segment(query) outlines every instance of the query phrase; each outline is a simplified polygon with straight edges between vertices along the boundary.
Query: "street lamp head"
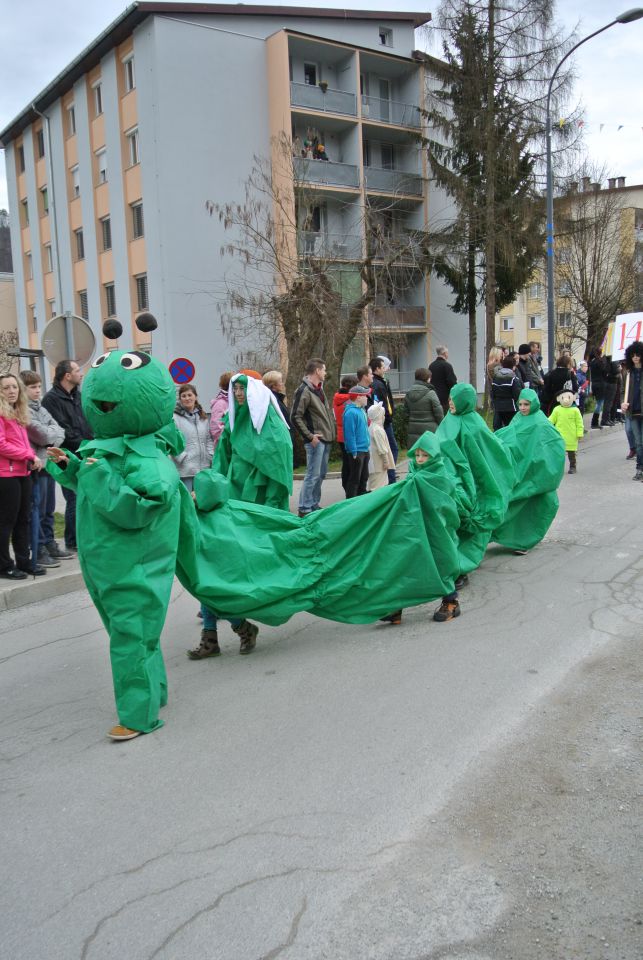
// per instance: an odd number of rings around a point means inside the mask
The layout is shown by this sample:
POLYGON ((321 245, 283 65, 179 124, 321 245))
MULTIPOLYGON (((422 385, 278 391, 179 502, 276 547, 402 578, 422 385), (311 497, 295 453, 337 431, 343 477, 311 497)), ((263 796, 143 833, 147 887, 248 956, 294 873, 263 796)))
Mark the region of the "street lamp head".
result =
POLYGON ((643 18, 643 8, 634 8, 623 13, 623 14, 616 18, 616 21, 621 24, 626 24, 642 18, 643 18))

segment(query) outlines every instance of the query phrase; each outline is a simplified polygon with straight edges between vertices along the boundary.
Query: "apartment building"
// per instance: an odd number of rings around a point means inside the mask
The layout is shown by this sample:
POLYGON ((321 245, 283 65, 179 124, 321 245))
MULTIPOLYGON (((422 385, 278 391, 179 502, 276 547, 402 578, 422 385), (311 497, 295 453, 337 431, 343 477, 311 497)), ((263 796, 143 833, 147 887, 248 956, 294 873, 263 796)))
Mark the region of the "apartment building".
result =
MULTIPOLYGON (((554 199, 555 250, 555 341, 557 349, 570 348, 578 360, 585 354, 585 343, 577 336, 582 330, 575 317, 576 306, 572 289, 586 270, 588 283, 607 271, 620 255, 625 257, 632 280, 627 311, 643 311, 643 185, 626 186, 624 177, 613 177, 603 186, 586 178, 579 182, 571 182, 564 195, 554 199), (593 216, 597 218, 596 234, 581 240, 570 238, 569 223, 593 216)), ((497 316, 497 341, 515 349, 522 343, 533 341, 540 343, 545 367, 550 366, 547 351, 547 307, 546 266, 544 262, 535 271, 530 283, 520 292, 513 304, 501 310, 497 316)), ((605 316, 605 323, 614 320, 614 316, 605 316)))
MULTIPOLYGON (((424 228, 432 215, 419 140, 427 58, 415 52, 415 29, 430 19, 428 14, 206 4, 138 3, 131 6, 38 95, 0 135, 5 152, 13 220, 12 237, 20 339, 23 346, 37 350, 48 318, 69 311, 87 320, 97 338, 97 351, 114 345, 101 339, 104 319, 117 315, 124 328, 120 348, 150 349, 150 340, 133 324, 138 312, 150 309, 159 319, 152 350, 164 363, 183 356, 195 363, 197 384, 205 396, 214 389, 220 371, 234 367, 238 352, 253 349, 252 335, 242 344, 231 344, 223 332, 218 311, 230 265, 220 249, 230 238, 206 208, 208 202, 240 201, 255 155, 270 156, 277 137, 286 135, 302 154, 293 158, 291 178, 292 201, 315 190, 316 204, 299 217, 297 247, 301 258, 331 251, 337 262, 338 285, 348 299, 361 284, 357 264, 367 243, 365 209, 381 213, 378 229, 385 240, 424 228), (323 145, 327 161, 305 155, 307 140, 323 145)), ((434 290, 412 264, 402 263, 404 282, 398 284, 394 268, 382 280, 367 319, 345 360, 352 369, 374 351, 393 358, 392 385, 403 389, 411 383, 413 368, 432 359, 431 341, 448 339, 452 356, 467 370, 465 319, 451 315, 439 283, 434 290)))

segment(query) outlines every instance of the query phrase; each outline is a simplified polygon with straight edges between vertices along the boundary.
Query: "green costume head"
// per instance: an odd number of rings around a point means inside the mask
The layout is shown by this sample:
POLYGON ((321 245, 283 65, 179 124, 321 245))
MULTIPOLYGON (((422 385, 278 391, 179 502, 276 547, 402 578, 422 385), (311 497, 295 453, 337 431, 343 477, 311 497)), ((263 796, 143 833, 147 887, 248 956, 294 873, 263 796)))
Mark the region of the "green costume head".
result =
POLYGON ((141 436, 154 433, 171 422, 175 403, 175 386, 166 368, 157 360, 142 352, 113 351, 98 357, 93 363, 84 380, 82 394, 83 411, 97 439, 113 438, 126 435, 141 436))
POLYGON ((475 389, 471 384, 463 383, 458 383, 451 388, 449 399, 452 400, 455 407, 455 414, 460 415, 472 412, 476 410, 477 400, 477 395, 475 389))
POLYGON ((443 462, 440 443, 435 434, 429 431, 425 431, 418 439, 408 451, 409 461, 409 473, 412 474, 420 470, 428 468, 434 468, 443 462), (429 459, 422 463, 416 462, 415 451, 421 450, 428 454, 429 459))
POLYGON ((528 401, 530 404, 529 417, 540 410, 540 402, 537 393, 533 390, 529 388, 524 388, 519 395, 518 403, 520 404, 520 401, 528 401))

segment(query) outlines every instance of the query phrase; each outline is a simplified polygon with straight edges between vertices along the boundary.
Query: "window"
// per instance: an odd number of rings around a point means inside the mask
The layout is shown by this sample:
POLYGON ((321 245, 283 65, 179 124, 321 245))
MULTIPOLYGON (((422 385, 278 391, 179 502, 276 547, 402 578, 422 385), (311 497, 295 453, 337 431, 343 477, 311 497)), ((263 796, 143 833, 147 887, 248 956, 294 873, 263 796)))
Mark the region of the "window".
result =
POLYGON ((112 246, 111 231, 111 222, 109 217, 106 217, 100 220, 102 235, 102 241, 103 251, 111 250, 112 246))
POLYGON ((53 260, 52 247, 51 243, 44 244, 45 258, 45 272, 49 273, 53 271, 53 260))
POLYGON ((96 117, 100 116, 103 112, 102 90, 102 86, 100 82, 95 84, 93 88, 94 92, 94 112, 96 117))
POLYGON ((68 112, 68 136, 72 136, 76 134, 76 125, 75 108, 73 104, 67 108, 68 112))
POLYGON ((49 316, 50 319, 56 316, 56 308, 55 299, 50 299, 52 300, 48 300, 49 316))
POLYGON ((72 188, 72 195, 74 198, 79 196, 80 194, 79 167, 76 165, 70 169, 72 188))
POLYGON ((123 62, 125 88, 126 92, 132 91, 135 87, 134 57, 132 56, 123 62))
POLYGON ((21 201, 21 211, 22 227, 29 227, 29 215, 28 202, 26 198, 21 201))
POLYGON ((316 64, 310 63, 304 63, 304 83, 306 84, 315 86, 317 83, 317 68, 316 64))
POLYGON ((33 264, 32 255, 29 251, 25 254, 26 268, 26 275, 29 280, 33 279, 33 264))
POLYGON ((87 320, 89 319, 87 290, 85 289, 77 292, 78 304, 78 312, 81 318, 87 320))
POLYGON ((564 247, 558 250, 558 259, 559 263, 564 264, 569 264, 571 257, 571 252, 568 247, 564 247))
POLYGON ((126 136, 128 144, 128 148, 130 167, 138 164, 140 160, 139 143, 138 128, 134 128, 134 129, 126 133, 126 136))
POLYGON ((48 192, 47 186, 45 186, 40 189, 42 210, 42 215, 48 215, 49 211, 48 192))
POLYGON ((570 328, 572 325, 570 312, 562 312, 557 314, 557 321, 558 327, 563 328, 570 328))
POLYGON ((393 31, 388 28, 380 26, 379 29, 379 41, 380 45, 384 46, 393 47, 393 31))
POLYGON ((139 238, 144 236, 143 202, 137 202, 131 205, 132 217, 132 235, 134 239, 139 238))
POLYGON ((381 154, 381 165, 383 169, 393 170, 395 166, 394 148, 392 144, 384 143, 380 144, 381 154))
POLYGON ((32 332, 37 332, 37 323, 36 308, 35 304, 30 306, 31 316, 32 332))
POLYGON ((528 289, 528 299, 540 299, 541 295, 541 284, 537 282, 530 285, 528 289))
POLYGON ((514 319, 512 315, 508 317, 502 317, 502 330, 506 332, 507 331, 512 331, 514 328, 514 319))
POLYGON ((76 243, 76 260, 82 260, 85 258, 84 243, 84 237, 83 230, 84 229, 80 228, 74 231, 76 243))
POLYGON ((561 280, 559 288, 559 295, 562 297, 569 297, 571 294, 571 283, 567 280, 561 280))
POLYGON ((20 145, 17 150, 18 156, 18 162, 19 172, 21 173, 25 171, 25 157, 24 146, 20 145))
POLYGON ((137 303, 138 304, 137 309, 140 311, 149 309, 148 297, 147 275, 143 274, 136 277, 137 303))
POLYGON ((533 330, 535 329, 539 329, 541 325, 541 319, 540 315, 529 315, 528 321, 529 329, 533 330))
POLYGON ((103 284, 105 302, 106 316, 108 317, 114 317, 116 314, 115 287, 113 283, 103 284))
POLYGON ((363 165, 368 168, 371 164, 371 151, 370 142, 365 140, 363 143, 363 165))
POLYGON ((107 182, 108 177, 107 166, 107 154, 105 149, 102 149, 96 152, 98 182, 99 184, 107 182))
POLYGON ((38 158, 43 158, 45 154, 44 132, 42 128, 36 132, 36 140, 37 152, 38 158))

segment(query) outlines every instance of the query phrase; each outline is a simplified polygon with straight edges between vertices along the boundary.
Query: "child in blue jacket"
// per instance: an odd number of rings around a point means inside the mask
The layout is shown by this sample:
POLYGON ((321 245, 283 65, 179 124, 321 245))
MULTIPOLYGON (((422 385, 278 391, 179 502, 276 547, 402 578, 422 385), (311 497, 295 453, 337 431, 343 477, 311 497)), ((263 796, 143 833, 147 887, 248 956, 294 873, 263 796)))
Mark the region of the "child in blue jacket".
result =
POLYGON ((349 473, 346 485, 346 499, 366 494, 367 490, 370 447, 370 439, 368 429, 368 424, 365 407, 371 392, 369 388, 357 384, 349 389, 349 399, 345 405, 343 416, 344 445, 349 464, 349 473))

